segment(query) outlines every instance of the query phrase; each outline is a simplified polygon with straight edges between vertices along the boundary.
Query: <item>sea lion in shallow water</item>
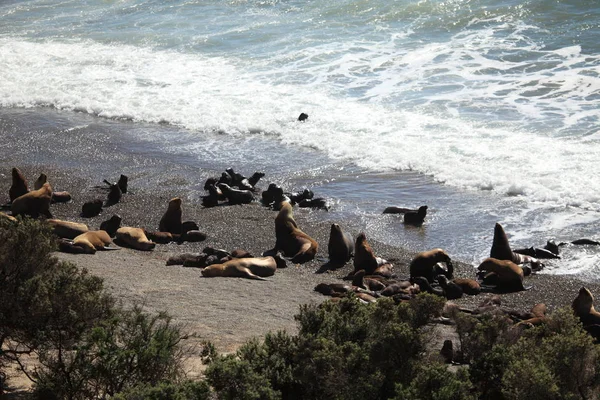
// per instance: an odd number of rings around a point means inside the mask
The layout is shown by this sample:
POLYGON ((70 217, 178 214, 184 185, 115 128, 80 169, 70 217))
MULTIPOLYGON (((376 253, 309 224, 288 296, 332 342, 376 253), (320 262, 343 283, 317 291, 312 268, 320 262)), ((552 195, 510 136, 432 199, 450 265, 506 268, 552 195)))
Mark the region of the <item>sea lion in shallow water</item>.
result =
POLYGON ((145 251, 150 251, 155 248, 156 244, 147 238, 143 229, 134 227, 120 227, 116 232, 115 237, 119 242, 121 244, 134 249, 145 251))
POLYGON ((495 223, 493 243, 490 252, 490 257, 500 260, 509 260, 516 264, 522 264, 527 262, 536 261, 535 259, 529 256, 521 254, 516 253, 512 251, 510 246, 505 232, 502 226, 498 223, 495 223))
POLYGON ((452 279, 454 271, 450 256, 442 249, 438 248, 418 253, 413 259, 410 264, 410 278, 421 276, 426 278, 430 283, 434 282, 436 276, 440 274, 440 273, 446 276, 447 278, 452 279), (441 262, 446 263, 447 270, 445 271, 437 264, 441 262))
POLYGON ((29 192, 27 182, 22 172, 17 168, 13 166, 12 171, 12 183, 9 189, 9 197, 11 202, 17 198, 29 192))
POLYGON ((12 216, 27 215, 37 219, 40 216, 44 216, 48 218, 52 218, 49 208, 50 206, 52 194, 52 190, 49 183, 45 183, 40 189, 31 191, 13 200, 11 207, 12 216))
POLYGON ((232 259, 221 264, 213 264, 207 267, 202 270, 202 275, 206 277, 237 277, 258 280, 266 280, 263 278, 274 275, 277 268, 277 263, 275 258, 270 256, 265 257, 241 258, 232 259))
POLYGON ((524 273, 522 268, 510 260, 501 260, 490 257, 486 259, 478 266, 478 270, 494 274, 496 278, 496 288, 501 291, 506 292, 512 292, 530 289, 523 286, 524 273))
POLYGON ((162 217, 159 223, 159 232, 168 232, 172 234, 181 234, 182 230, 182 201, 180 197, 175 197, 170 200, 166 211, 162 217))
POLYGON ((241 190, 235 189, 231 187, 225 183, 221 183, 217 185, 223 193, 227 199, 230 205, 249 204, 254 200, 254 196, 251 190, 241 190))
POLYGON ((404 224, 409 225, 418 226, 422 225, 426 216, 427 212, 428 206, 420 206, 416 212, 410 212, 404 213, 403 220, 404 224))
POLYGON ((342 231, 341 227, 334 222, 331 226, 330 235, 328 245, 329 263, 337 265, 343 265, 350 260, 354 252, 354 242, 352 238, 349 234, 342 231))
POLYGON ((285 257, 291 257, 292 263, 304 263, 313 260, 318 250, 318 244, 315 240, 298 228, 297 224, 293 217, 292 206, 288 203, 284 203, 281 209, 275 219, 275 232, 276 240, 275 247, 267 252, 268 255, 275 255, 277 251, 281 251, 285 257))

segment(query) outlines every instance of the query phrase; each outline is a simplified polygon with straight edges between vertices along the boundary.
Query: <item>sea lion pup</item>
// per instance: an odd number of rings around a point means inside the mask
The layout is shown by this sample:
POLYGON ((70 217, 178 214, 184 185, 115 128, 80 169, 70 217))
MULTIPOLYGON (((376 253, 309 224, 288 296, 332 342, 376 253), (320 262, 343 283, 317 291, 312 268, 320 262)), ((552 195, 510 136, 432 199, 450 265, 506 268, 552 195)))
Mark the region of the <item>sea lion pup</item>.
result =
POLYGON ((451 281, 457 285, 461 288, 464 294, 471 295, 477 295, 481 292, 481 288, 480 284, 476 280, 467 278, 456 278, 451 281))
POLYGON ((487 258, 478 266, 478 270, 494 274, 496 278, 496 288, 502 291, 509 292, 526 290, 530 289, 523 286, 523 280, 524 274, 522 268, 510 260, 501 260, 493 258, 487 258))
POLYGON ((168 232, 149 231, 145 230, 145 234, 149 240, 159 244, 167 244, 173 241, 178 241, 180 235, 175 234, 175 235, 168 232))
POLYGON ((63 191, 59 192, 53 192, 52 195, 51 202, 54 203, 66 203, 72 200, 72 197, 70 193, 66 191, 63 191))
POLYGON ((354 261, 353 260, 354 269, 354 273, 360 270, 364 270, 366 275, 372 275, 379 266, 378 260, 375 256, 371 246, 370 245, 367 240, 364 232, 361 232, 357 237, 354 248, 355 248, 354 261))
POLYGON ((247 180, 249 184, 253 189, 251 190, 255 190, 256 188, 256 186, 260 179, 264 177, 265 175, 265 173, 256 171, 251 177, 250 176, 247 180))
POLYGON ((529 247, 529 248, 516 249, 512 252, 525 255, 539 259, 558 259, 562 258, 558 255, 544 248, 529 247))
POLYGON ((298 207, 303 208, 312 208, 321 209, 327 211, 329 210, 329 205, 327 199, 323 198, 313 198, 311 199, 305 199, 301 200, 298 204, 298 207))
POLYGON ((120 227, 122 220, 120 216, 115 214, 109 219, 105 221, 103 221, 100 225, 100 230, 104 230, 108 233, 110 237, 114 237, 117 231, 120 227))
POLYGON ((428 280, 425 277, 421 276, 415 276, 417 277, 412 277, 410 278, 410 282, 417 285, 419 287, 420 291, 425 292, 436 295, 441 297, 445 297, 445 296, 442 289, 432 287, 428 280))
POLYGON ((80 216, 86 218, 91 218, 96 216, 100 214, 102 210, 103 202, 101 199, 94 199, 83 204, 82 209, 80 216))
POLYGON ((128 176, 121 174, 117 184, 123 194, 127 193, 128 187, 128 176))
POLYGON ((410 264, 410 278, 421 276, 426 278, 430 283, 434 282, 436 276, 443 273, 447 278, 452 279, 454 269, 449 255, 442 249, 438 248, 426 251, 417 254, 410 264), (447 271, 445 271, 437 264, 441 262, 446 263, 447 271))
POLYGON ((159 232, 168 232, 172 234, 181 234, 182 230, 182 201, 179 197, 175 197, 169 201, 168 207, 166 211, 161 219, 159 223, 159 232))
POLYGON ((408 212, 404 214, 403 219, 404 224, 418 226, 422 225, 426 216, 428 207, 426 206, 422 206, 415 212, 408 212))
POLYGON ((406 281, 401 281, 399 282, 393 283, 385 287, 381 292, 382 296, 390 297, 399 294, 405 294, 411 296, 418 294, 422 290, 417 284, 406 281))
POLYGON ((206 208, 218 206, 219 202, 220 195, 219 194, 220 192, 214 184, 213 185, 205 186, 205 189, 208 190, 209 194, 201 197, 202 201, 202 205, 206 208))
POLYGON ((110 236, 105 231, 101 230, 95 231, 89 231, 82 234, 74 238, 72 243, 75 247, 79 247, 83 249, 86 254, 94 254, 98 250, 116 250, 116 248, 108 248, 107 246, 112 243, 110 236))
POLYGON ((343 297, 347 293, 353 291, 353 287, 349 285, 341 283, 332 283, 328 284, 324 283, 321 283, 315 286, 314 290, 322 294, 327 296, 338 297, 343 297))
POLYGON ((29 192, 27 184, 27 181, 21 171, 18 168, 14 167, 12 169, 12 183, 9 189, 9 197, 11 202, 17 198, 29 192))
POLYGON ((105 204, 106 207, 108 207, 118 203, 121 200, 122 196, 122 192, 120 188, 117 184, 111 184, 109 190, 105 204))
POLYGON ((227 199, 230 205, 249 204, 254 200, 254 196, 251 190, 239 190, 233 188, 227 184, 223 183, 219 183, 218 187, 223 193, 227 199))
POLYGON ((286 193, 286 194, 289 198, 291 200, 292 204, 296 204, 299 203, 304 200, 310 200, 314 198, 314 194, 310 189, 306 188, 301 192, 291 193, 286 193))
POLYGON ((291 257, 292 263, 304 263, 313 259, 318 250, 318 244, 315 240, 298 228, 297 224, 293 217, 292 206, 288 203, 284 203, 275 220, 275 232, 276 240, 275 247, 265 253, 275 255, 277 251, 281 251, 285 257, 291 257))
POLYGON ((446 276, 442 274, 437 276, 437 280, 439 284, 442 289, 447 300, 454 300, 463 297, 463 291, 461 287, 452 281, 448 280, 446 276))
POLYGON ((370 278, 365 276, 365 270, 360 270, 355 273, 352 279, 352 285, 363 289, 375 292, 381 291, 385 289, 386 285, 380 281, 375 279, 370 278))
POLYGON ((352 238, 349 234, 342 231, 341 227, 334 222, 331 226, 330 235, 328 245, 329 263, 335 265, 343 265, 350 260, 354 252, 354 243, 352 238))
POLYGON ((143 229, 139 228, 131 227, 120 227, 116 232, 115 238, 121 244, 134 249, 145 251, 150 251, 155 248, 156 244, 148 239, 145 234, 143 229))
POLYGON ((47 182, 47 176, 45 173, 41 173, 37 180, 34 183, 34 190, 36 190, 40 189, 43 185, 43 184, 47 182))
POLYGON ((61 238, 68 239, 73 239, 78 236, 84 233, 89 231, 88 226, 84 224, 56 219, 47 219, 46 221, 51 225, 54 234, 61 238))
MULTIPOLYGON (((196 262, 200 260, 204 261, 206 259, 207 255, 203 253, 183 253, 173 256, 169 257, 166 262, 166 266, 177 265, 183 265, 187 261, 196 262)), ((201 266, 203 267, 206 265, 204 264, 201 266)))
POLYGON ((593 304, 594 302, 594 298, 591 292, 585 287, 581 287, 577 296, 574 300, 572 304, 572 308, 575 314, 579 318, 582 323, 584 327, 592 325, 600 325, 600 313, 596 311, 593 304))
POLYGON ((521 254, 516 253, 512 251, 510 246, 505 232, 502 226, 498 223, 495 224, 493 242, 490 253, 490 258, 493 258, 501 260, 509 260, 516 264, 522 264, 528 262, 535 261, 535 259, 529 256, 521 254))
POLYGON ((244 258, 232 259, 221 264, 213 264, 207 267, 202 270, 202 275, 206 277, 236 277, 260 280, 266 280, 263 278, 274 275, 277 268, 277 263, 274 257, 268 256, 265 257, 244 258))
POLYGON ((52 190, 49 183, 45 183, 40 189, 31 191, 13 200, 11 207, 12 215, 14 216, 23 215, 27 215, 33 218, 37 218, 41 215, 51 219, 53 217, 49 210, 52 194, 52 190))
POLYGON ((299 116, 297 120, 301 122, 305 122, 308 118, 308 114, 302 112, 299 116))

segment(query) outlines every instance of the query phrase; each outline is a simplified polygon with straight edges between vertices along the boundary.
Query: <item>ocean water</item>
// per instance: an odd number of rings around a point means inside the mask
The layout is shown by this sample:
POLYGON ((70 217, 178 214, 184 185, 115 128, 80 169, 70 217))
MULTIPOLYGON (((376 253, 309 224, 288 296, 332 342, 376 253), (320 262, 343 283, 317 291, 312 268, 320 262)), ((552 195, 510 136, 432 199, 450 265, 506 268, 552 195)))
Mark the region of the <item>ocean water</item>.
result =
MULTIPOLYGON (((582 237, 600 239, 600 132, 600 3, 575 1, 407 0, 284 1, 202 0, 0 0, 0 127, 43 138, 58 134, 80 145, 79 151, 36 149, 37 159, 56 164, 96 163, 98 168, 148 171, 148 185, 164 179, 176 166, 222 170, 230 166, 249 175, 257 169, 267 172, 265 180, 279 183, 290 189, 312 188, 317 195, 333 199, 330 213, 312 212, 311 218, 348 220, 371 238, 417 250, 443 246, 453 257, 476 264, 489 253, 495 222, 502 222, 514 247, 544 246, 546 240, 571 241, 582 237), (389 205, 413 207, 429 205, 427 221, 421 228, 405 227, 397 216, 380 214, 389 205), (100 132, 103 139, 90 162, 84 139, 100 132), (135 154, 139 162, 120 165, 126 154, 135 154), (295 120, 302 111, 310 116, 304 124, 295 120), (159 161, 149 166, 144 157, 159 161)), ((575 274, 587 280, 600 280, 600 250, 590 246, 566 246, 561 260, 548 262, 544 273, 575 274)), ((197 197, 202 196, 201 184, 191 178, 180 185, 197 197)))

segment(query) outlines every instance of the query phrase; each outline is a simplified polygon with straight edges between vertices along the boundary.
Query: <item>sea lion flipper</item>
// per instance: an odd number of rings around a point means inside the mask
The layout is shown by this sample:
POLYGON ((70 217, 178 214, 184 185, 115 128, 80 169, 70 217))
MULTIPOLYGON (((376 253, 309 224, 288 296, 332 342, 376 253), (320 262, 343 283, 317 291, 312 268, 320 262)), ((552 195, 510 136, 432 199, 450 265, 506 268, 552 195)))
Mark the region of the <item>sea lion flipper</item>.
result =
POLYGON ((106 251, 113 250, 119 250, 122 248, 118 247, 112 247, 108 246, 104 246, 103 245, 102 250, 108 250, 106 251))

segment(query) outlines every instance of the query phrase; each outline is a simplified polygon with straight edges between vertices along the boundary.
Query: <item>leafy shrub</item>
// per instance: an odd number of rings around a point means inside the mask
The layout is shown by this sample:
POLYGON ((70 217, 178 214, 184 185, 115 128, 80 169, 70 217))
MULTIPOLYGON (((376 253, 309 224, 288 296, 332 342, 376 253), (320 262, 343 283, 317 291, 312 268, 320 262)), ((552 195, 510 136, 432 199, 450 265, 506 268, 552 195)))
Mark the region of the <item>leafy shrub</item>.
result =
POLYGON ((478 397, 471 392, 471 385, 467 373, 464 369, 460 369, 456 374, 448 370, 446 366, 439 364, 421 364, 416 371, 416 375, 409 385, 406 387, 398 385, 394 399, 399 400, 411 399, 412 400, 466 400, 470 399, 474 400, 478 397))
POLYGON ((114 400, 207 400, 211 398, 211 392, 208 384, 204 381, 197 382, 189 381, 178 384, 170 384, 164 383, 157 386, 144 385, 140 385, 127 390, 113 397, 114 400))

